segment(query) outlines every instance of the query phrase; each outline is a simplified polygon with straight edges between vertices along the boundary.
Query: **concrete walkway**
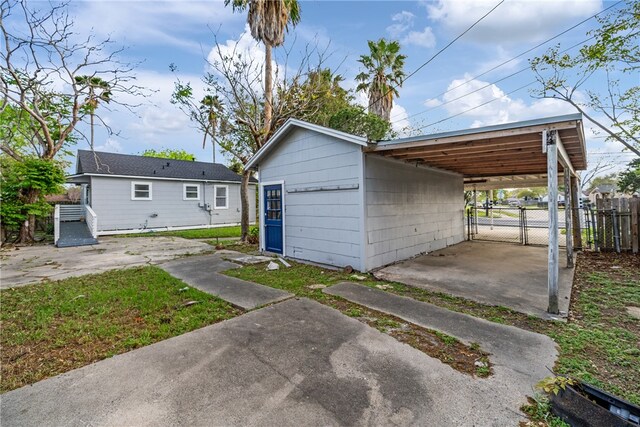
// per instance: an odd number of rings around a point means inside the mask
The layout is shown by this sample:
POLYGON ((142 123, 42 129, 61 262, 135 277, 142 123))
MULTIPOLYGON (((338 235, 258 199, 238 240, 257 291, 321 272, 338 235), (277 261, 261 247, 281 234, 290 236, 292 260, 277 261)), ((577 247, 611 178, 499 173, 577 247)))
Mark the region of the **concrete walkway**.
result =
POLYGON ((104 272, 109 270, 157 263, 182 256, 212 251, 213 247, 205 243, 176 237, 143 237, 133 238, 99 237, 99 245, 63 248, 57 248, 52 245, 42 245, 7 248, 0 251, 2 260, 0 288, 7 288, 35 283, 47 280, 58 280, 66 278, 104 272))
POLYGON ((491 322, 468 315, 455 312, 433 305, 350 282, 343 282, 326 289, 323 292, 344 298, 358 304, 393 315, 420 326, 440 331, 453 336, 468 344, 476 341, 484 351, 491 353, 490 360, 494 365, 494 381, 507 385, 519 396, 531 395, 533 386, 540 380, 549 376, 557 357, 556 345, 552 339, 544 335, 522 330, 514 327, 491 322))
POLYGON ((185 257, 157 265, 176 278, 180 279, 191 286, 219 297, 237 307, 247 310, 283 300, 294 296, 288 292, 227 276, 219 273, 226 270, 239 267, 237 264, 224 260, 223 257, 228 255, 218 253, 210 255, 185 257))
POLYGON ((0 422, 1 426, 213 426, 298 426, 302 425, 353 426, 393 425, 454 426, 515 426, 523 418, 518 409, 525 397, 510 381, 472 378, 335 310, 306 299, 291 299, 235 318, 120 355, 2 395, 0 422))

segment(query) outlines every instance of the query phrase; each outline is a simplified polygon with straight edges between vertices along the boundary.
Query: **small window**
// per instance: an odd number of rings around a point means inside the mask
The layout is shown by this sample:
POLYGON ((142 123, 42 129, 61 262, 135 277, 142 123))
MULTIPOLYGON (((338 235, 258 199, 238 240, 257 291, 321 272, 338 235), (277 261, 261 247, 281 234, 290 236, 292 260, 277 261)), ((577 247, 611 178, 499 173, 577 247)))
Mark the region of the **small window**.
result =
POLYGON ((135 181, 131 183, 131 200, 152 200, 152 183, 148 182, 135 182, 135 181))
POLYGON ((228 186, 214 186, 215 198, 214 209, 228 209, 228 186))
POLYGON ((183 200, 200 200, 200 186, 198 185, 188 184, 184 184, 183 187, 183 200))

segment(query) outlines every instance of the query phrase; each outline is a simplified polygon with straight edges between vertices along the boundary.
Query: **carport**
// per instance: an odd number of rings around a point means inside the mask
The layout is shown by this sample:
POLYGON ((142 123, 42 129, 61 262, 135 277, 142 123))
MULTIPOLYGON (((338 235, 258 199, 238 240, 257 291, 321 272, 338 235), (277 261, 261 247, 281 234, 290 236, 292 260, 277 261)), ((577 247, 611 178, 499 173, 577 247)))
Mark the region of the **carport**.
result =
MULTIPOLYGON (((573 242, 580 246, 581 235, 579 228, 571 225, 578 222, 577 211, 579 200, 578 170, 586 170, 586 153, 581 113, 535 120, 436 134, 380 142, 364 149, 365 153, 378 155, 414 164, 461 174, 464 178, 465 190, 482 190, 539 186, 548 186, 548 200, 558 200, 559 183, 563 184, 565 204, 572 209, 565 209, 566 237, 566 267, 573 268, 573 242)), ((559 250, 558 203, 549 203, 549 219, 548 223, 549 241, 547 257, 548 313, 559 314, 559 303, 558 288, 560 263, 559 250)))

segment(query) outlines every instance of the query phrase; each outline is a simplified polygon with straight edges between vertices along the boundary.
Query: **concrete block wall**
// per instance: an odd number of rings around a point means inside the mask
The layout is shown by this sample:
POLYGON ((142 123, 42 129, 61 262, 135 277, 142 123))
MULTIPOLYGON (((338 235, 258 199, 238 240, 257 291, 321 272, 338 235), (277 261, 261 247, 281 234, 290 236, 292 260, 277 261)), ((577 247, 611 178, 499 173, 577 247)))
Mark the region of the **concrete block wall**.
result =
POLYGON ((370 270, 426 252, 431 252, 462 241, 464 237, 463 220, 464 199, 463 176, 413 166, 387 159, 377 155, 365 155, 366 246, 366 269, 370 270))

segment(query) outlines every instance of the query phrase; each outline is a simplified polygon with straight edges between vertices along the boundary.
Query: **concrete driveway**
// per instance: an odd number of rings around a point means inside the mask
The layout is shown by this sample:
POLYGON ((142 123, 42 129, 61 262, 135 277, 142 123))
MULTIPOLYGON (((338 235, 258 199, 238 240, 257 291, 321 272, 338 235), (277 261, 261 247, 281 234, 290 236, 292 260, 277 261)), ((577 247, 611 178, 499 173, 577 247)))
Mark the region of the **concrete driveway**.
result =
POLYGON ((232 426, 365 425, 497 426, 516 425, 522 419, 518 408, 525 400, 524 393, 509 381, 498 381, 494 378, 476 379, 460 373, 432 358, 335 310, 306 299, 293 299, 251 312, 242 316, 146 347, 4 394, 1 403, 1 424, 9 426, 206 425, 232 426))
MULTIPOLYGON (((382 269, 375 273, 376 277, 426 289, 458 296, 490 305, 501 305, 525 313, 547 318, 548 297, 547 276, 547 248, 494 242, 467 241, 407 261, 398 263, 382 269)), ((563 249, 560 253, 559 287, 560 311, 566 313, 568 309, 574 271, 565 267, 567 258, 563 249)))
POLYGON ((213 247, 203 242, 174 237, 149 237, 129 238, 101 237, 99 245, 62 248, 57 248, 52 245, 33 246, 3 249, 0 253, 2 260, 0 288, 7 288, 29 284, 47 280, 58 280, 70 277, 103 272, 108 270, 148 264, 153 264, 183 256, 211 251, 213 247))

